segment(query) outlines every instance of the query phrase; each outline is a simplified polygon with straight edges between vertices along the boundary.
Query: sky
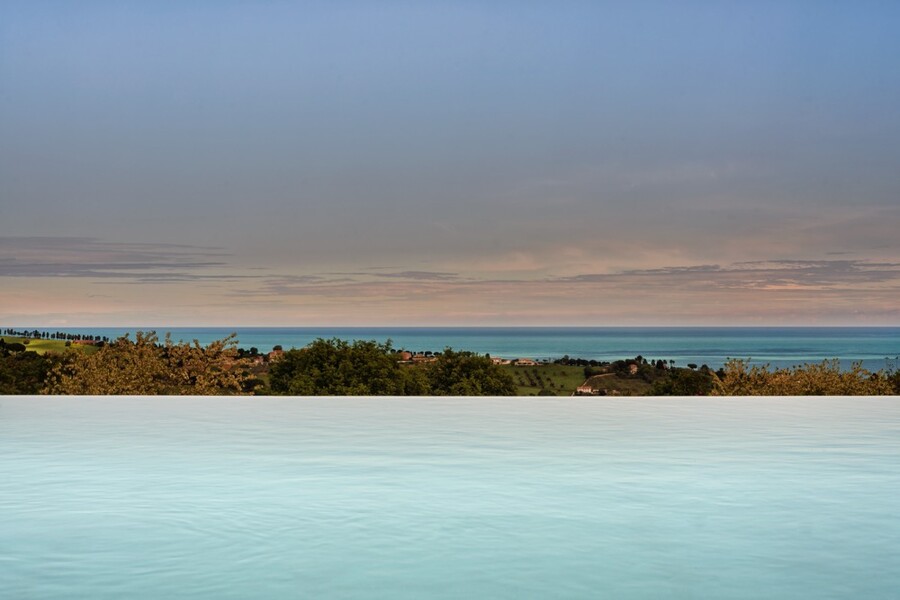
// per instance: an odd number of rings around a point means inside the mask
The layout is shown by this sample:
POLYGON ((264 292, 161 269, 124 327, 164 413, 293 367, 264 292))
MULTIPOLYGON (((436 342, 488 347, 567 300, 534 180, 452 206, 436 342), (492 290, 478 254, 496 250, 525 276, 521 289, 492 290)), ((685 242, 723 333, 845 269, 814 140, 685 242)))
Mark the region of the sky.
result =
POLYGON ((5 326, 658 325, 900 325, 900 3, 865 1, 539 2, 535 1, 151 2, 8 2, 0 3, 0 323, 5 326))

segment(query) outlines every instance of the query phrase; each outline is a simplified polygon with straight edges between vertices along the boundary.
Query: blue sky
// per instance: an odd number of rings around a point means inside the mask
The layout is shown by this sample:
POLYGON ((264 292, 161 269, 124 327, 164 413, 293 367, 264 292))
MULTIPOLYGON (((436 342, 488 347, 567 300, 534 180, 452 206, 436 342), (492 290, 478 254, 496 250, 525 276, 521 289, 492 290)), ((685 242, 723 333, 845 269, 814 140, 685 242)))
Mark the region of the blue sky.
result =
POLYGON ((77 2, 5 2, 0 9, 0 320, 11 325, 632 324, 900 324, 900 60, 900 8, 892 2, 429 2, 77 2))

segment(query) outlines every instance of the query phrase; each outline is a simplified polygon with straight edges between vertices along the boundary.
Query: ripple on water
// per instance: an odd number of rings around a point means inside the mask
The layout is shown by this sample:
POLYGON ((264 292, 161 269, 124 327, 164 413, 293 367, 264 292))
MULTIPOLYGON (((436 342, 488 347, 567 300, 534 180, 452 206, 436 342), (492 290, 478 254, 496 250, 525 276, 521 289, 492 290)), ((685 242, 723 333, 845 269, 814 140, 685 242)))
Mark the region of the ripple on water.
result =
POLYGON ((486 597, 747 598, 846 597, 891 598, 899 588, 900 526, 893 507, 900 490, 900 402, 896 399, 390 399, 240 399, 3 398, 0 406, 0 591, 9 598, 105 598, 486 597))

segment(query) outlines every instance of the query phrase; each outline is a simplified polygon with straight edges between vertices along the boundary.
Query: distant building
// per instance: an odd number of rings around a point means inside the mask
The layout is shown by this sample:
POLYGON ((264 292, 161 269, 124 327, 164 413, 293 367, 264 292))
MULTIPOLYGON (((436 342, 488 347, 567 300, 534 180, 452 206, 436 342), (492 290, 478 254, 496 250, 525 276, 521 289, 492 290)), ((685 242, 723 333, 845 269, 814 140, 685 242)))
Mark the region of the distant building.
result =
POLYGON ((577 387, 576 391, 576 395, 593 395, 594 391, 591 385, 582 385, 577 387))
POLYGON ((514 361, 516 366, 536 366, 539 364, 535 360, 526 358, 519 358, 514 361))

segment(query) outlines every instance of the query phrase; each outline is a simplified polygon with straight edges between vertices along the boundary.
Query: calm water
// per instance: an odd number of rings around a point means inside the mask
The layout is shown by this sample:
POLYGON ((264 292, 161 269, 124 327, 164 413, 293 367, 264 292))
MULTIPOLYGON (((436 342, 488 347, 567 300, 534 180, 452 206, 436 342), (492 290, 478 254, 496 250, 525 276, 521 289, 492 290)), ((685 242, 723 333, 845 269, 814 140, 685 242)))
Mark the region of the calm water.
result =
POLYGON ((895 599, 900 589, 900 398, 733 399, 516 399, 0 398, 0 598, 515 598, 895 599))
MULTIPOLYGON (((551 328, 235 328, 149 328, 160 332, 171 331, 175 340, 210 342, 236 331, 242 347, 256 347, 261 351, 269 351, 276 343, 286 347, 302 347, 319 337, 386 341, 391 338, 395 347, 417 351, 438 350, 450 347, 511 358, 555 359, 567 355, 589 359, 614 360, 642 355, 646 358, 675 360, 677 365, 704 364, 717 368, 728 358, 752 358, 753 362, 784 366, 837 358, 845 365, 861 359, 869 369, 876 369, 887 367, 885 359, 900 356, 900 328, 551 328)), ((115 338, 131 330, 114 328, 70 329, 66 332, 104 335, 115 338)))

